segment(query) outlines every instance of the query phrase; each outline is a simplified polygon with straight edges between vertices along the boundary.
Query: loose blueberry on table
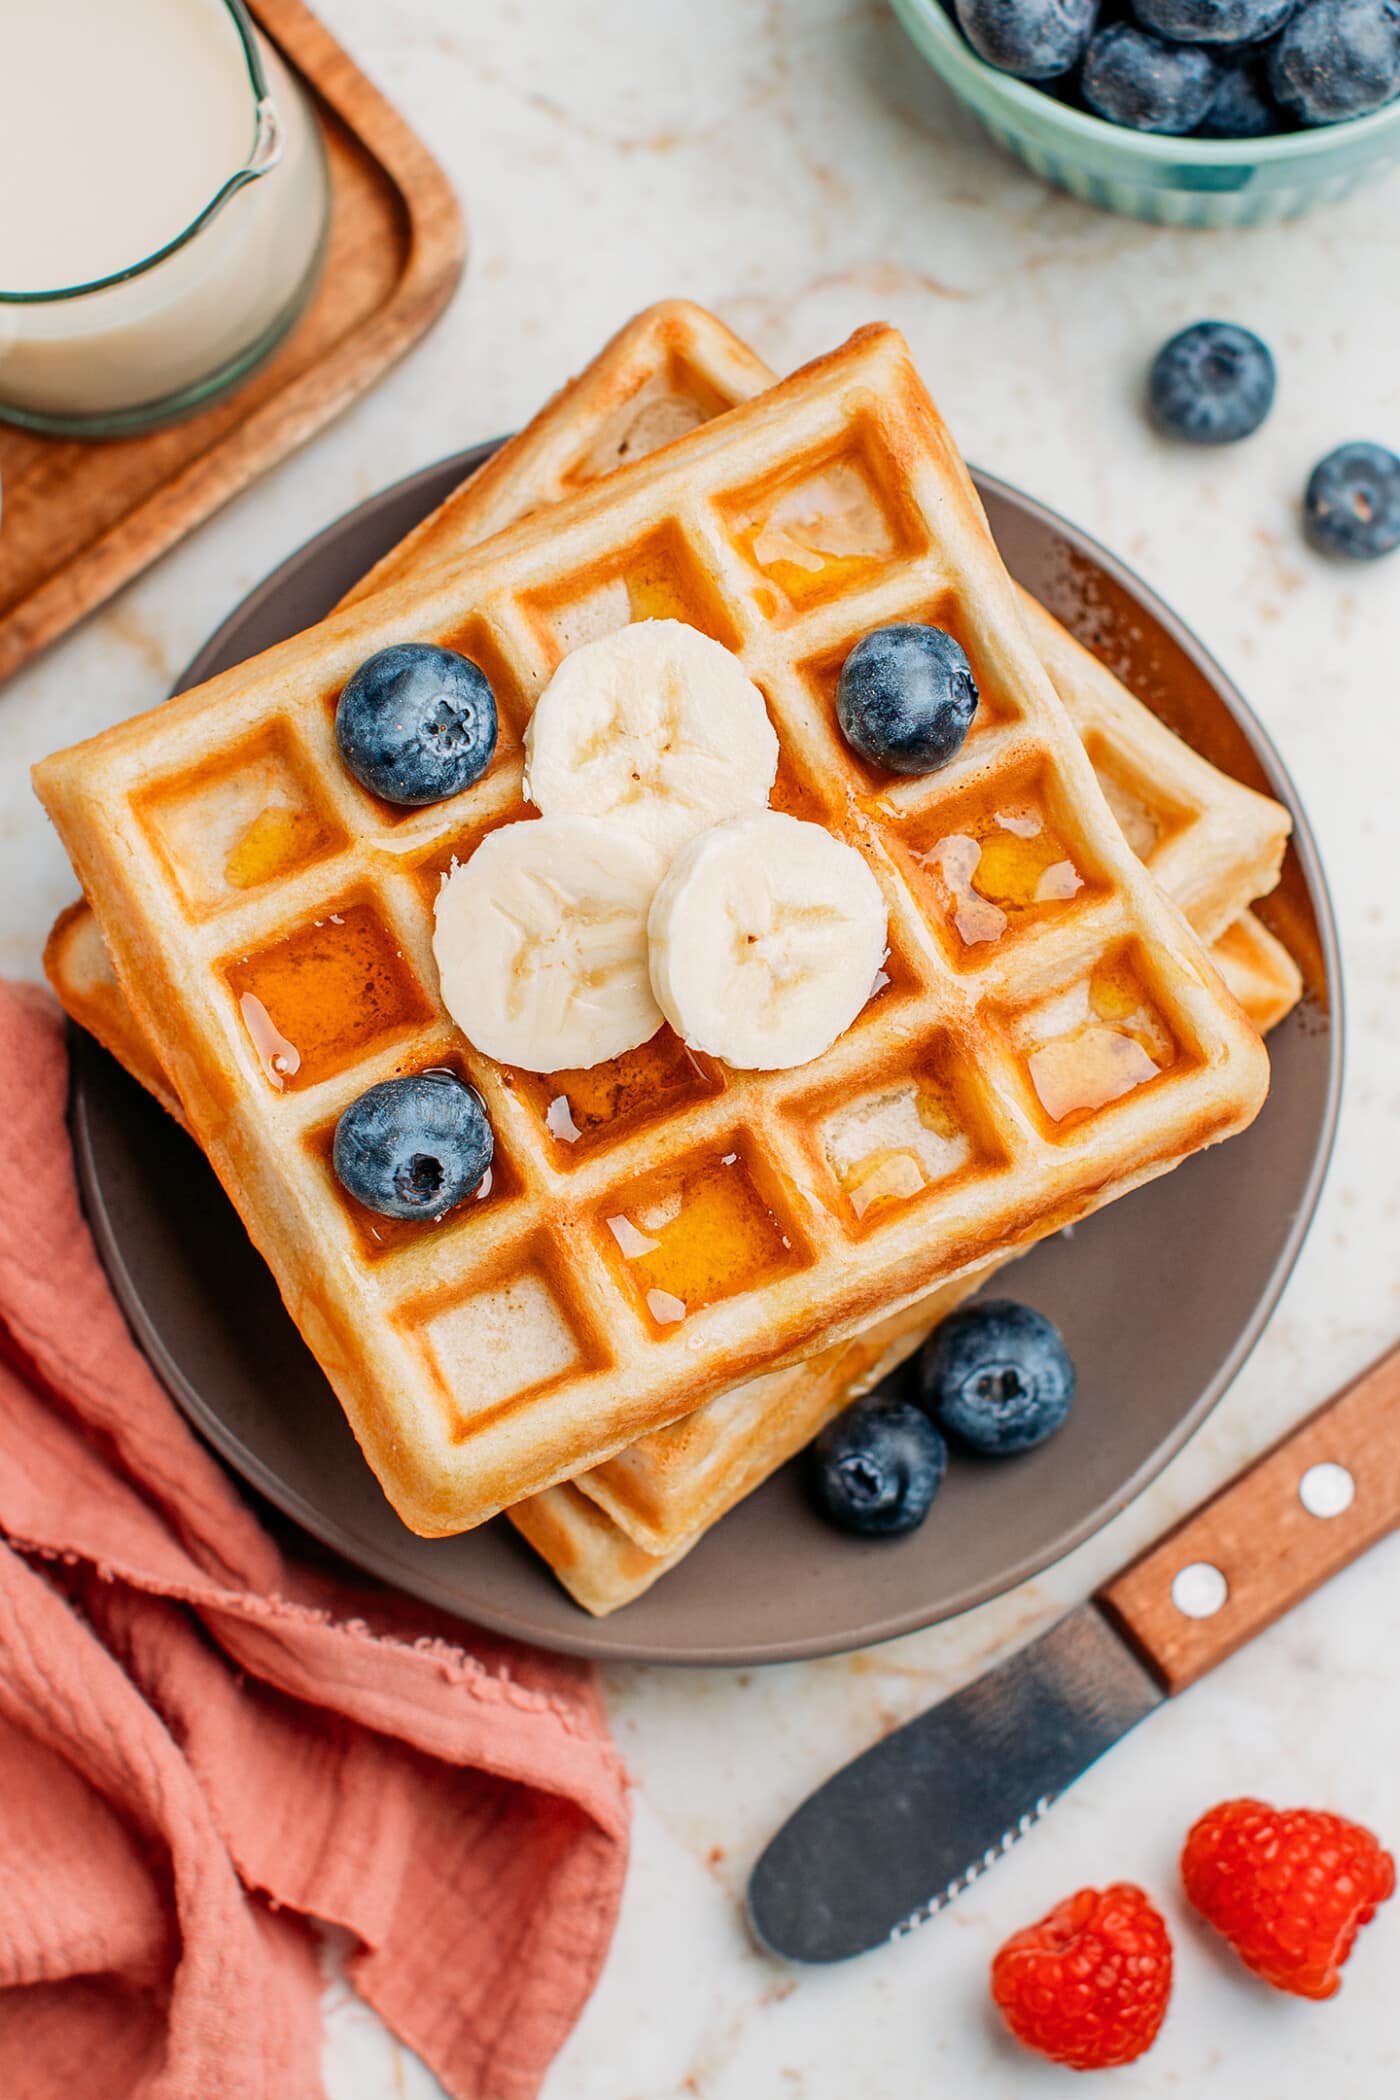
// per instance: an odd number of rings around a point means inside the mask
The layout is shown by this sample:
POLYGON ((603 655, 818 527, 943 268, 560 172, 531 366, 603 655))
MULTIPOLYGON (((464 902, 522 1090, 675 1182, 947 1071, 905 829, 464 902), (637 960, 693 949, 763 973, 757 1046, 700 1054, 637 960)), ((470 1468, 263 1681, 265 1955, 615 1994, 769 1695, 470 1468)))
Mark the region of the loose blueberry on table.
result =
POLYGON ((960 1309, 943 1322, 925 1344, 918 1365, 924 1405, 938 1425, 952 1440, 981 1455, 1002 1456, 1024 1452, 1043 1442, 1063 1425, 1075 1392, 1075 1367, 1058 1329, 1045 1315, 1012 1300, 992 1300, 960 1309))
POLYGON ((838 682, 837 715, 844 738, 858 754, 885 770, 908 775, 928 774, 947 764, 961 749, 977 711, 980 696, 967 656, 953 636, 932 625, 895 624, 867 633, 846 658, 838 682))
POLYGON ((376 1084, 354 1100, 340 1116, 333 1141, 333 1167, 346 1191, 369 1209, 388 1218, 407 1221, 439 1218, 479 1188, 492 1162, 494 1143, 490 1124, 477 1094, 448 1071, 427 1071, 376 1084))
POLYGON ((1206 320, 1184 329, 1170 339, 1157 354, 1149 373, 1148 392, 1153 418, 1164 433, 1197 444, 1231 443, 1250 435, 1263 422, 1272 405, 1277 382, 1273 358, 1265 343, 1251 331, 1230 323, 1206 320))
POLYGON ((465 790, 483 776, 495 752, 498 731, 497 708, 490 683, 477 665, 455 651, 428 643, 394 645, 371 656, 354 672, 341 693, 336 712, 336 737, 341 756, 349 771, 367 790, 397 805, 419 807, 445 800, 465 790))
POLYGON ((1352 442, 1336 448, 1314 467, 1304 496, 1304 526, 1308 539, 1319 552, 1352 560, 1376 559, 1400 547, 1400 457, 1378 443, 1352 442))
POLYGON ((1246 141, 1363 116, 1400 97, 1400 0, 1134 0, 1131 9, 1075 0, 944 0, 974 51, 993 68, 1028 81, 1117 125, 1157 134, 1246 141))
POLYGON ((909 1534, 923 1522, 944 1479, 948 1452, 943 1438, 920 1407, 883 1386, 845 1409, 818 1437, 812 1451, 812 1483, 819 1506, 839 1527, 862 1536, 888 1538, 909 1534))

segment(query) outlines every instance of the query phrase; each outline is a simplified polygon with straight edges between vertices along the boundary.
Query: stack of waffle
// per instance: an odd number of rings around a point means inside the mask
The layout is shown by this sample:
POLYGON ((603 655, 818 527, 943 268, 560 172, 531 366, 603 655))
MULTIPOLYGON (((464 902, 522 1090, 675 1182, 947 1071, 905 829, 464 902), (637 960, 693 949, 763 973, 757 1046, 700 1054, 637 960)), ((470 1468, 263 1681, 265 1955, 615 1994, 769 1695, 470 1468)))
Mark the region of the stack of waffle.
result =
POLYGON ((1277 881, 1288 815, 1191 752, 1005 574, 959 456, 893 330, 873 328, 782 382, 701 309, 672 303, 641 316, 316 627, 179 699, 42 764, 35 776, 86 894, 53 931, 48 970, 62 1002, 182 1119, 208 1152, 398 1513, 424 1535, 465 1530, 504 1509, 586 1608, 604 1613, 636 1596, 847 1402, 915 1348, 938 1318, 1017 1252, 1249 1123, 1268 1083, 1260 1036, 1300 994, 1293 960, 1248 908, 1277 881), (540 1076, 499 1066, 463 1039, 441 1005, 429 936, 441 876, 495 826, 522 818, 521 739, 534 701, 565 652, 631 620, 683 619, 733 649, 763 693, 782 749, 773 807, 824 825, 863 854, 885 893, 891 936, 883 986, 833 1049, 795 1072, 735 1073, 663 1034, 610 1065, 540 1076), (490 676, 502 719, 497 758, 475 787, 427 810, 393 810, 360 788, 339 761, 332 716, 344 680, 373 650, 411 639, 459 648, 490 676), (329 1147, 339 1113, 376 1080, 448 1065, 485 1101, 497 1142, 489 1189, 438 1223, 395 1224, 362 1210, 334 1179, 329 1147), (912 779, 879 774, 848 748, 833 718, 836 674, 859 637, 894 620, 936 622, 967 650, 983 700, 963 751, 938 774, 912 779), (969 941, 935 847, 950 835, 983 839, 1009 804, 1038 822, 1023 892, 1003 894, 1002 925, 969 941), (632 1261, 610 1220, 666 1217, 632 1261), (1046 852, 1077 879, 1038 896, 1046 852), (648 1308, 657 1290, 686 1311, 661 1325, 648 1308))

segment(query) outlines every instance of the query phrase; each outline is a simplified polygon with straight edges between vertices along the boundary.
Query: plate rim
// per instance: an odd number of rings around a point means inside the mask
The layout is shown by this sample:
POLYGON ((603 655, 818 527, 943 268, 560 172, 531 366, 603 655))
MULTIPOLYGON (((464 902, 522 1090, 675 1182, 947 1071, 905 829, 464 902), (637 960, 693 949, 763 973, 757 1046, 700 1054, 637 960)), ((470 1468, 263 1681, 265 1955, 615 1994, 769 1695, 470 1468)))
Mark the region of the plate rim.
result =
MULTIPOLYGON (((1330 890, 1311 824, 1291 773, 1266 729, 1230 675, 1177 613, 1120 557, 1056 510, 997 475, 970 468, 975 487, 1030 517, 1108 574, 1201 670, 1245 737, 1272 789, 1294 817, 1293 842, 1316 925, 1328 996, 1328 1072, 1311 1160, 1296 1209, 1267 1279, 1233 1345, 1180 1420, 1121 1486, 1045 1549, 1032 1549, 993 1578, 956 1591, 935 1609, 917 1605, 851 1631, 760 1642, 676 1645, 626 1637, 623 1612, 597 1620, 578 1605, 578 1634, 530 1626, 519 1613, 463 1600, 426 1572, 402 1569, 329 1518, 243 1444, 180 1369, 146 1311, 101 1194, 82 1065, 90 1039, 70 1029, 82 1050, 71 1062, 70 1126, 85 1215, 126 1320, 157 1376, 195 1429, 234 1472, 291 1522, 361 1572, 492 1633, 594 1661, 689 1667, 757 1667, 851 1653, 938 1624, 1009 1593, 1063 1559, 1112 1521, 1162 1473, 1218 1405, 1251 1355, 1289 1282, 1315 1215, 1334 1152, 1346 1058, 1346 1012, 1339 937, 1330 890)), ((173 683, 173 694, 201 681, 232 631, 242 627, 296 570, 359 518, 451 475, 464 479, 505 441, 482 442, 423 466, 350 507, 286 555, 218 624, 173 683)))

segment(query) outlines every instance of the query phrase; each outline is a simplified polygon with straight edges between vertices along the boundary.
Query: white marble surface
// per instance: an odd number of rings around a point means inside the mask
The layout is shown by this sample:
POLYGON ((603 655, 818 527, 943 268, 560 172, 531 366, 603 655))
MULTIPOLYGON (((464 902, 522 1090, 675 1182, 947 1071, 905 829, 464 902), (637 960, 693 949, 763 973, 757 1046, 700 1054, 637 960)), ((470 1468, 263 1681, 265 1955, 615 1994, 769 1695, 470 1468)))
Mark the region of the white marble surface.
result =
MULTIPOLYGON (((676 291, 713 305, 783 369, 877 315, 902 325, 966 453, 1059 507, 1133 560, 1239 676, 1301 781, 1335 887, 1350 987, 1351 1057, 1336 1164, 1308 1245, 1263 1344, 1209 1424, 1152 1490, 1096 1539, 1039 1581, 959 1622, 862 1656, 753 1674, 613 1670, 607 1684, 617 1732, 638 1780, 635 1857, 617 1943, 598 1994, 546 2084, 546 2100, 849 2100, 913 2094, 1050 2095, 1065 2079, 1002 2042, 986 2013, 986 1965, 1002 1937, 1081 1883, 1133 1876, 1161 1894, 1178 1936, 1178 1991, 1160 2045, 1114 2087, 1132 2095, 1377 2100, 1398 2090, 1400 2050, 1388 1985, 1400 1961, 1400 1905, 1364 1937, 1338 2003, 1307 2007, 1256 1988, 1189 1923, 1174 1888, 1174 1851, 1195 1812, 1232 1791, 1339 1806, 1400 1840, 1400 1543, 1391 1541, 1116 1751, 993 1876, 910 1944, 832 1973, 789 1973, 751 1950, 738 1911, 747 1866, 775 1822, 834 1765, 1052 1617, 1389 1342, 1400 1328, 1396 1053, 1400 1024, 1400 905, 1387 873, 1400 797, 1400 556, 1369 571, 1330 571, 1300 544, 1294 509, 1307 466, 1335 441, 1365 435, 1400 442, 1395 181, 1299 226, 1238 236, 1172 234, 1109 218, 1045 190, 983 142, 914 58, 883 6, 822 0, 715 0, 687 9, 650 0, 321 0, 326 18, 434 146, 467 203, 472 249, 465 287, 436 333, 369 399, 13 684, 0 705, 0 968, 34 973, 43 931, 73 885, 24 779, 33 757, 153 701, 230 604, 302 539, 373 488, 449 449, 516 424, 634 308, 676 291), (1136 397, 1145 358, 1179 324, 1217 312, 1250 323, 1275 345, 1282 375, 1277 413, 1254 442, 1218 458, 1162 447, 1142 427, 1136 397)), ((435 2082, 334 1982, 328 1994, 327 2082, 336 2100, 435 2094, 435 2082)))

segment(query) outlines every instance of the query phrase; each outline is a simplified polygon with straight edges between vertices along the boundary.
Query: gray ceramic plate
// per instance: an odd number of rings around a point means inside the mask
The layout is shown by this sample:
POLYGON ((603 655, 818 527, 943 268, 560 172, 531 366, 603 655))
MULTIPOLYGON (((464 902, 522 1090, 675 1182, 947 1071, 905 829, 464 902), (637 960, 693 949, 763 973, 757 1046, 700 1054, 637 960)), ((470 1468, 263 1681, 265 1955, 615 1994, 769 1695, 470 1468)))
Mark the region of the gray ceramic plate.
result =
MULTIPOLYGON (((981 490, 1008 566, 1180 730, 1230 770, 1272 790, 1292 807, 1298 831, 1273 921, 1307 969, 1314 991, 1274 1038, 1272 1096, 1252 1130, 1034 1252, 1016 1267, 1008 1287, 1060 1323, 1079 1366, 1079 1398, 1067 1428, 1042 1450, 1000 1465, 958 1460, 924 1531, 901 1543, 863 1544, 830 1531, 807 1507, 798 1466, 788 1468, 729 1516, 649 1594, 606 1621, 593 1621, 571 1602, 503 1520, 454 1540, 420 1541, 397 1521, 359 1455, 342 1414, 200 1152, 86 1037, 76 1043, 73 1131, 89 1213, 124 1308, 152 1361, 194 1423, 239 1474, 288 1517, 359 1566, 470 1620, 556 1648, 614 1658, 734 1665, 848 1650, 947 1617, 1014 1585, 1057 1558, 1123 1507, 1171 1457, 1234 1377, 1279 1296, 1313 1210, 1332 1139, 1341 1064, 1341 1018, 1335 934, 1313 843, 1290 782, 1246 706, 1191 637, 1119 564, 1051 514, 984 476, 981 490)), ((189 667, 186 684, 206 678, 314 621, 490 448, 437 465, 374 499, 304 547, 244 602, 189 667)))

